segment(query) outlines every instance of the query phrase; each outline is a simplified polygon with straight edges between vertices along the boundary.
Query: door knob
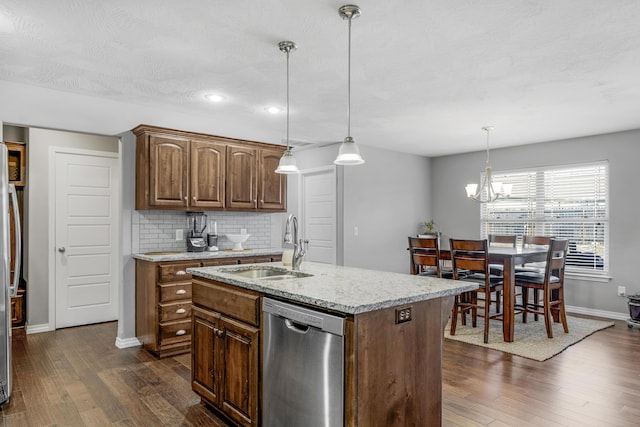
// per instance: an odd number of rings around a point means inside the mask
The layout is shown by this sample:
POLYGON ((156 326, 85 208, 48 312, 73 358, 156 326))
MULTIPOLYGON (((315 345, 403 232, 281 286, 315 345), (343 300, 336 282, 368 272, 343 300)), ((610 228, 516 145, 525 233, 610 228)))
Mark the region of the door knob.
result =
POLYGON ((64 247, 59 247, 58 250, 60 253, 64 253, 66 250, 66 248, 64 247))

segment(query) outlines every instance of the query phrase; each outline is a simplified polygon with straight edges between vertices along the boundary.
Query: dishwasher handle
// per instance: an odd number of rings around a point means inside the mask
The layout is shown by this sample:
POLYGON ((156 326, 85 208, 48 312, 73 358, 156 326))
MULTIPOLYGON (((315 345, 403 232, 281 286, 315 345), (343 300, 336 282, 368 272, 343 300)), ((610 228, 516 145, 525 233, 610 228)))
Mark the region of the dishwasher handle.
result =
POLYGON ((290 319, 285 319, 284 318, 286 327, 294 332, 301 334, 306 334, 309 330, 311 328, 309 325, 305 325, 294 321, 290 319))

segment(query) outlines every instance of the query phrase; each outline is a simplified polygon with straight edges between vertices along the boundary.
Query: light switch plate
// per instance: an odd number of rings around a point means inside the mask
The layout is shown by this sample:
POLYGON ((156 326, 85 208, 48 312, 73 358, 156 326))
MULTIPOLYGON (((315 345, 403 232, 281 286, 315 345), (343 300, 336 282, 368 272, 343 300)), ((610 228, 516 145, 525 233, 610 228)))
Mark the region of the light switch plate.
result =
POLYGON ((176 241, 180 241, 184 239, 183 233, 183 229, 176 229, 176 241))

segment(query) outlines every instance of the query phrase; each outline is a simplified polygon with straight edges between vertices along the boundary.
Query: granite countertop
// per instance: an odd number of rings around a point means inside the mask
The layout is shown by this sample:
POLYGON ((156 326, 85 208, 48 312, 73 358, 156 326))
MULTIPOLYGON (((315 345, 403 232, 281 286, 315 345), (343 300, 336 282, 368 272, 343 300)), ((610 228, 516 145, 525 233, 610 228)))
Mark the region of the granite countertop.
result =
POLYGON ((195 268, 187 269, 192 275, 214 280, 297 302, 349 314, 355 314, 387 308, 440 297, 453 296, 479 287, 475 283, 399 273, 386 272, 303 261, 300 272, 313 275, 309 277, 298 278, 294 277, 279 280, 259 279, 251 279, 229 273, 229 271, 246 269, 247 267, 260 268, 284 268, 281 262, 261 264, 249 264, 242 266, 223 266, 195 268))
POLYGON ((269 248, 267 249, 248 249, 240 251, 224 250, 213 252, 206 251, 200 252, 188 252, 164 251, 133 254, 133 258, 152 262, 169 261, 180 261, 197 260, 223 258, 236 257, 262 256, 271 255, 281 255, 284 249, 278 248, 269 248))

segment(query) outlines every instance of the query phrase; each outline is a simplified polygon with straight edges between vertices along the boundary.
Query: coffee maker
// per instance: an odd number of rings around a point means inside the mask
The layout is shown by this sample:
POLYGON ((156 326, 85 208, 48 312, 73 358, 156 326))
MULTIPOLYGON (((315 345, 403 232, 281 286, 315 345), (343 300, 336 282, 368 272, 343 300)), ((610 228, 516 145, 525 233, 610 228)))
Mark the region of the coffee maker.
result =
POLYGON ((207 226, 207 216, 201 212, 187 212, 187 227, 188 231, 187 236, 187 252, 201 252, 206 250, 207 246, 207 242, 203 233, 207 226))

